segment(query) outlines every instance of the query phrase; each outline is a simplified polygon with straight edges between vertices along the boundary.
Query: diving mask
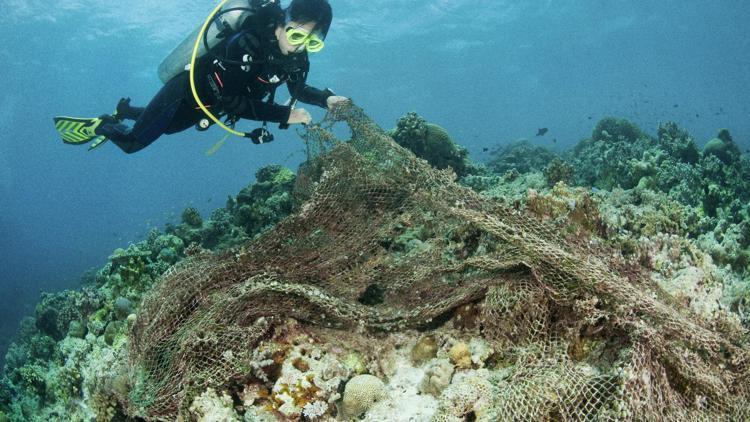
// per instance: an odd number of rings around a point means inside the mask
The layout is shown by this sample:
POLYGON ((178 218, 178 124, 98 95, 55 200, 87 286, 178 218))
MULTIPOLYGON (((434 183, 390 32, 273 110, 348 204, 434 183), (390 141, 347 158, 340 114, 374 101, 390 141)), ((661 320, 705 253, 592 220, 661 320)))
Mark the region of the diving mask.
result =
POLYGON ((311 33, 299 27, 287 27, 285 32, 289 43, 294 46, 300 46, 304 44, 308 52, 313 53, 321 51, 324 47, 324 40, 314 32, 311 33))

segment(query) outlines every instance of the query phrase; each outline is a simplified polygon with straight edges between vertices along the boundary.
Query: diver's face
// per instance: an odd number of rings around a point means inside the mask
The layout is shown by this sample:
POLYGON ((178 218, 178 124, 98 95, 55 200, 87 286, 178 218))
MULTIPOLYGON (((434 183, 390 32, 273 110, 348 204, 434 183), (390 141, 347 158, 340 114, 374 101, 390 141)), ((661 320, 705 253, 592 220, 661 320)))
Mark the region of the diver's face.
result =
POLYGON ((316 26, 316 22, 310 22, 303 24, 293 21, 291 21, 283 26, 278 26, 275 32, 276 38, 277 38, 280 50, 283 55, 296 54, 304 51, 306 45, 302 44, 296 46, 289 43, 286 33, 286 28, 292 27, 293 28, 297 28, 308 32, 312 32, 316 26))

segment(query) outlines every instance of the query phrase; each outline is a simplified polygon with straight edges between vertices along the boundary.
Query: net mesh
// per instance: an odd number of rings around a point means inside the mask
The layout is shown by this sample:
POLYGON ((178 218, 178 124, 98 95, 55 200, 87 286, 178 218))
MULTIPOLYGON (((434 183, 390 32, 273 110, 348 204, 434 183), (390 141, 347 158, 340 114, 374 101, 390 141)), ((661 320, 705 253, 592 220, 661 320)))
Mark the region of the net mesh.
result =
POLYGON ((495 399, 487 414, 502 420, 747 420, 750 416, 748 390, 748 351, 743 332, 730 322, 703 321, 663 297, 652 284, 619 274, 606 255, 561 240, 554 228, 455 183, 453 172, 436 170, 400 146, 353 104, 328 117, 325 126, 313 126, 305 135, 313 157, 300 171, 294 195, 301 201, 298 211, 267 233, 237 249, 217 255, 193 248, 189 257, 168 272, 145 299, 131 333, 130 367, 133 387, 124 401, 129 413, 151 420, 173 420, 185 412, 192 398, 209 387, 220 388, 234 382, 247 381, 254 368, 254 348, 278 321, 291 317, 311 326, 347 329, 361 327, 365 333, 427 327, 461 305, 479 304, 482 335, 503 351, 496 365, 513 369, 511 376, 496 381, 495 399), (333 122, 344 120, 351 129, 349 142, 337 142, 330 129, 333 122))

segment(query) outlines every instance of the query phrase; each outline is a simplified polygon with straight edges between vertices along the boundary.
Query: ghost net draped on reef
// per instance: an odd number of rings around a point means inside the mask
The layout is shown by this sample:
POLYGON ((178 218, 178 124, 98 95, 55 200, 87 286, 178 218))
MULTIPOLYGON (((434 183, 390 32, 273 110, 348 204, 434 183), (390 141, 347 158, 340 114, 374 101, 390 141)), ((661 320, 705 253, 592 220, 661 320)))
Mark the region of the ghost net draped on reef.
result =
POLYGON ((312 127, 305 136, 315 155, 299 171, 296 193, 301 202, 297 212, 257 239, 237 249, 218 255, 198 251, 167 273, 145 300, 131 334, 131 393, 123 400, 131 414, 155 420, 172 420, 185 411, 194 397, 208 387, 219 389, 251 375, 258 367, 253 348, 277 322, 290 317, 309 325, 344 329, 361 328, 364 332, 427 329, 462 305, 476 304, 484 337, 502 349, 500 366, 513 369, 492 385, 494 398, 485 417, 502 419, 637 420, 697 420, 740 419, 748 417, 748 352, 743 332, 731 324, 708 323, 665 299, 648 283, 633 282, 614 271, 606 258, 562 241, 551 227, 456 184, 452 172, 436 170, 400 146, 354 105, 340 110, 331 120, 344 120, 351 129, 351 139, 341 143, 324 127, 312 127))

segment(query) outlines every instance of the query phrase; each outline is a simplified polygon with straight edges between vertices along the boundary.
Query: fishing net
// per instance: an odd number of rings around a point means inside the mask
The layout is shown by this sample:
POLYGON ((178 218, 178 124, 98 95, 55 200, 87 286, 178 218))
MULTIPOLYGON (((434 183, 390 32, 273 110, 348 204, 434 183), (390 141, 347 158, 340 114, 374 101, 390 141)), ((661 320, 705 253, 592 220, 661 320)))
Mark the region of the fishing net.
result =
POLYGON ((168 272, 145 299, 130 336, 132 391, 123 401, 129 413, 151 420, 173 420, 184 413, 193 397, 210 387, 217 389, 251 378, 259 363, 253 348, 281 321, 291 317, 308 326, 361 332, 394 331, 410 328, 429 329, 466 304, 476 305, 482 335, 496 346, 495 367, 511 369, 493 383, 492 400, 482 417, 501 420, 749 420, 748 353, 743 331, 727 318, 704 321, 672 302, 646 280, 619 275, 607 254, 591 252, 587 246, 563 242, 552 227, 457 184, 451 171, 435 170, 395 142, 353 104, 328 117, 325 126, 310 127, 305 136, 314 156, 300 169, 295 194, 299 201, 298 211, 267 233, 237 249, 217 255, 193 248, 189 257, 168 272), (350 126, 351 140, 338 142, 329 127, 342 119, 350 126))

